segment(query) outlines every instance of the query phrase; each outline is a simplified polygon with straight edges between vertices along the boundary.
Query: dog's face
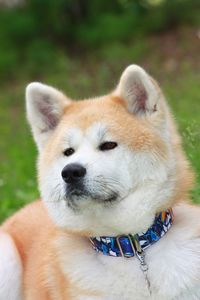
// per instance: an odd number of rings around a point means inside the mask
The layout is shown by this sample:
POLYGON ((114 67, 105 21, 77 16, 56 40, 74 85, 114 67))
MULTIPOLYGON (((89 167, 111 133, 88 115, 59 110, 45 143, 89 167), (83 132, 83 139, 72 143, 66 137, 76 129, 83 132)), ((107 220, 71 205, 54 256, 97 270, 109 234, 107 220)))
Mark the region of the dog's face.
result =
POLYGON ((112 235, 138 232, 146 229, 151 224, 156 212, 169 207, 176 194, 178 163, 177 155, 172 140, 172 130, 167 108, 160 90, 144 70, 136 66, 130 66, 123 74, 116 90, 110 95, 91 100, 75 102, 70 100, 58 91, 50 87, 37 83, 30 84, 27 89, 27 104, 28 118, 32 126, 34 136, 40 152, 38 165, 40 190, 44 201, 52 218, 58 226, 87 235, 112 235))

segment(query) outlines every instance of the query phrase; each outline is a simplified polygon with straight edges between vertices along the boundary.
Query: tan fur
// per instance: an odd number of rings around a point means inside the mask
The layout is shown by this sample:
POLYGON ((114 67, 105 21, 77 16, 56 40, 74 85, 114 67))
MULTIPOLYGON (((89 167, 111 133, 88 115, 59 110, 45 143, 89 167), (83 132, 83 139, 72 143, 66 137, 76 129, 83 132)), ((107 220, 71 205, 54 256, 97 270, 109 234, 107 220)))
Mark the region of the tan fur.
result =
MULTIPOLYGON (((45 300, 66 300, 71 299, 69 292, 69 286, 78 294, 90 296, 95 295, 94 291, 87 290, 81 290, 70 283, 70 280, 66 280, 59 267, 58 254, 58 250, 55 241, 64 235, 70 234, 71 233, 57 229, 51 221, 41 201, 37 201, 27 206, 5 222, 2 226, 1 229, 11 235, 18 249, 23 264, 24 274, 24 280, 23 284, 25 293, 25 300, 34 300, 38 299, 45 300)), ((73 250, 73 245, 68 244, 68 247, 73 250)))

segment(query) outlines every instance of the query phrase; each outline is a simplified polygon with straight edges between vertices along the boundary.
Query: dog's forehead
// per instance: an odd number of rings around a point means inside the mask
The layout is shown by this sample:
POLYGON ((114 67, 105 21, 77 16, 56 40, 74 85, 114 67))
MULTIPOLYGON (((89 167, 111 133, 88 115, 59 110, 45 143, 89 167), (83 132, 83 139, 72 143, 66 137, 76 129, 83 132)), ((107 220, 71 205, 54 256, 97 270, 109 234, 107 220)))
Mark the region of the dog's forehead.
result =
POLYGON ((83 133, 85 136, 96 137, 100 139, 110 130, 115 127, 120 123, 120 111, 124 110, 123 106, 118 104, 112 97, 101 97, 101 98, 76 102, 71 104, 66 110, 61 122, 59 130, 64 128, 68 133, 69 138, 71 139, 75 136, 81 136, 83 133), (116 118, 117 114, 119 116, 116 118))
POLYGON ((60 145, 67 139, 71 139, 74 145, 79 145, 83 137, 88 136, 93 143, 100 143, 105 137, 105 140, 113 139, 113 140, 129 147, 135 150, 142 150, 146 149, 155 151, 155 148, 163 149, 163 143, 157 135, 152 130, 145 120, 138 118, 127 111, 126 107, 120 99, 106 96, 97 99, 87 100, 72 103, 66 110, 64 115, 55 133, 53 142, 55 146, 55 138, 60 145))
POLYGON ((100 122, 93 122, 88 128, 84 128, 84 129, 80 127, 73 127, 67 130, 66 128, 66 132, 65 139, 67 143, 67 144, 77 146, 84 140, 87 140, 94 143, 98 143, 102 141, 106 138, 108 131, 106 124, 104 124, 100 122))
POLYGON ((124 107, 116 98, 112 97, 104 96, 105 97, 100 97, 98 98, 80 101, 76 101, 66 108, 65 113, 63 117, 63 121, 69 124, 69 123, 73 123, 79 125, 76 127, 78 127, 84 130, 91 126, 94 122, 95 123, 99 122, 103 120, 104 122, 106 121, 113 120, 117 112, 118 116, 121 111, 125 111, 124 107))

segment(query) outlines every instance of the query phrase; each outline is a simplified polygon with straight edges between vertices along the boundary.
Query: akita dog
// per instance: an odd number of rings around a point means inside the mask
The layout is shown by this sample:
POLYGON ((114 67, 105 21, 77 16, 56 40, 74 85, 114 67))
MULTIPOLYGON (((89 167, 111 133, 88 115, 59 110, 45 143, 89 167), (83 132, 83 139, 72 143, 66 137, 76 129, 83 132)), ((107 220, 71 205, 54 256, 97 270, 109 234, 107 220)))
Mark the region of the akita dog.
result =
POLYGON ((38 176, 42 200, 29 205, 7 220, 1 227, 0 240, 0 300, 141 300, 145 299, 164 300, 185 300, 200 299, 200 208, 187 203, 188 193, 193 183, 193 174, 182 150, 181 141, 169 109, 157 83, 139 66, 131 65, 123 73, 116 89, 108 95, 83 101, 73 101, 54 88, 38 83, 29 84, 26 91, 27 115, 32 128, 33 135, 39 149, 38 176))

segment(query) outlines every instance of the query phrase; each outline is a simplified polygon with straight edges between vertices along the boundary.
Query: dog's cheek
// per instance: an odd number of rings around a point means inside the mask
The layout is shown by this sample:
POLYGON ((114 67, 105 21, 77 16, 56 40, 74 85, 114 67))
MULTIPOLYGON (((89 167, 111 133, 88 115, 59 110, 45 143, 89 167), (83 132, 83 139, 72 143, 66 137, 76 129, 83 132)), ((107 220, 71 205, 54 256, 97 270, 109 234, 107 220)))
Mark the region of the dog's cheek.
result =
POLYGON ((133 153, 127 149, 126 148, 126 147, 120 145, 118 150, 110 154, 106 161, 102 165, 100 162, 101 170, 102 174, 104 174, 104 176, 115 190, 117 193, 118 191, 121 196, 127 195, 128 191, 134 187, 135 185, 134 176, 134 167, 132 163, 133 159, 133 153))
POLYGON ((44 201, 48 201, 55 202, 64 199, 65 195, 65 188, 66 188, 63 180, 62 179, 61 172, 65 163, 63 158, 60 158, 55 161, 49 166, 46 165, 45 168, 40 165, 38 166, 39 172, 39 187, 42 198, 44 201))

